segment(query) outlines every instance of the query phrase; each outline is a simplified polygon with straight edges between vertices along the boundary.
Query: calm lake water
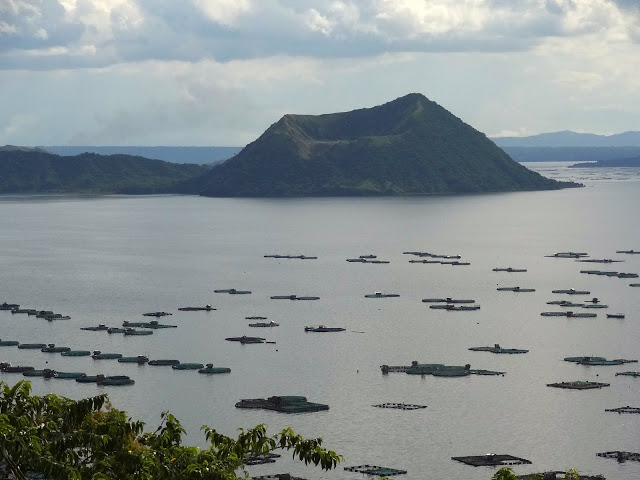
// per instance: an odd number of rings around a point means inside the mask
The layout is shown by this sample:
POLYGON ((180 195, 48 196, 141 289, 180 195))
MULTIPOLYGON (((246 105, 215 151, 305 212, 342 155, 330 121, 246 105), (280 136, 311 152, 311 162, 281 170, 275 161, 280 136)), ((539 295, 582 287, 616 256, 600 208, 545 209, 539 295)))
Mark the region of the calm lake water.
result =
MULTIPOLYGON (((23 308, 47 309, 72 316, 70 321, 50 322, 0 311, 0 338, 63 345, 83 349, 229 366, 232 374, 208 376, 161 367, 131 365, 1 347, 0 360, 39 368, 130 375, 136 382, 135 386, 109 389, 72 381, 32 379, 34 393, 54 392, 78 399, 107 391, 114 404, 155 428, 164 409, 175 413, 189 432, 187 443, 203 444, 202 423, 234 436, 236 428, 266 423, 272 433, 289 426, 304 436, 318 436, 346 458, 339 469, 327 473, 284 458, 274 464, 247 468, 251 475, 287 472, 313 479, 354 479, 366 477, 342 471, 343 466, 374 464, 408 470, 405 479, 489 479, 496 469, 474 468, 451 460, 452 456, 505 453, 529 459, 534 464, 514 467, 517 473, 573 468, 612 479, 640 478, 640 464, 598 458, 595 453, 612 450, 638 451, 640 416, 605 413, 605 408, 639 405, 640 379, 614 375, 638 365, 587 367, 561 361, 566 356, 595 355, 610 358, 640 359, 640 288, 628 287, 634 280, 579 274, 581 268, 640 272, 640 255, 616 255, 616 249, 640 249, 640 177, 637 169, 573 170, 556 163, 527 165, 551 177, 583 181, 587 188, 545 192, 404 198, 219 199, 184 196, 113 197, 25 196, 0 197, 0 301, 20 303, 23 308), (571 287, 588 290, 610 307, 591 318, 540 317, 541 311, 558 310, 545 302, 563 298, 550 290, 571 287), (449 378, 380 373, 380 364, 405 365, 414 360, 504 371, 506 376, 449 378), (238 399, 302 394, 312 401, 330 404, 330 411, 295 415, 234 408, 238 399), (174 313, 160 321, 179 325, 142 338, 83 331, 79 327, 143 320, 142 313, 162 310, 174 313), (480 311, 456 312, 429 309, 422 297, 474 298, 481 306, 480 311), (407 250, 461 255, 471 266, 408 263, 407 250), (588 252, 592 258, 620 258, 626 263, 596 265, 543 256, 565 250, 588 252), (547 383, 576 380, 606 381, 612 386, 591 392, 546 388, 547 383), (492 344, 531 350, 526 355, 496 355, 467 349, 492 344), (425 410, 403 411, 373 408, 372 403, 401 402, 429 405, 425 410), (261 335, 276 344, 243 345, 223 340, 226 336, 261 335), (281 325, 270 329, 249 328, 245 316, 265 316, 281 325), (344 259, 372 253, 390 264, 353 264, 344 259), (305 324, 346 327, 342 333, 304 333, 305 324), (274 253, 315 255, 317 260, 281 260, 262 257, 274 253), (269 300, 269 295, 319 295, 319 301, 269 300), (218 309, 211 312, 178 312, 178 307, 209 304, 218 309), (497 286, 535 287, 535 293, 498 292, 497 286), (214 294, 216 288, 248 289, 252 295, 214 294), (363 296, 376 291, 401 294, 399 298, 368 299, 363 296), (527 273, 497 273, 492 268, 509 266, 529 269, 527 273), (626 313, 625 320, 607 319, 605 313, 626 313)), ((11 384, 23 377, 4 373, 0 379, 11 384)))

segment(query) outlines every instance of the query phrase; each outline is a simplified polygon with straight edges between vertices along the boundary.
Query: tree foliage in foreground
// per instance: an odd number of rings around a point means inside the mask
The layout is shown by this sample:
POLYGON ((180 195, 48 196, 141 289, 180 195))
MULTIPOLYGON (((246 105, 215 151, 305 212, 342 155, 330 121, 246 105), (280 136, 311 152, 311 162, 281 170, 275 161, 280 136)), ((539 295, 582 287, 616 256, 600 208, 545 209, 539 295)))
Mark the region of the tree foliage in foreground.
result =
POLYGON ((143 432, 144 422, 130 420, 124 411, 117 410, 110 405, 106 394, 76 401, 53 394, 41 396, 31 395, 30 383, 22 381, 11 387, 0 382, 0 460, 6 470, 4 478, 19 480, 30 478, 29 473, 36 472, 52 479, 133 480, 187 480, 196 479, 235 480, 248 457, 265 454, 277 449, 289 450, 299 460, 319 466, 325 470, 333 469, 341 459, 339 455, 322 447, 322 439, 305 439, 288 428, 275 435, 267 435, 264 424, 248 430, 240 429, 237 439, 230 438, 206 426, 201 427, 208 442, 208 448, 181 445, 185 430, 171 413, 163 412, 161 425, 153 432, 143 432))

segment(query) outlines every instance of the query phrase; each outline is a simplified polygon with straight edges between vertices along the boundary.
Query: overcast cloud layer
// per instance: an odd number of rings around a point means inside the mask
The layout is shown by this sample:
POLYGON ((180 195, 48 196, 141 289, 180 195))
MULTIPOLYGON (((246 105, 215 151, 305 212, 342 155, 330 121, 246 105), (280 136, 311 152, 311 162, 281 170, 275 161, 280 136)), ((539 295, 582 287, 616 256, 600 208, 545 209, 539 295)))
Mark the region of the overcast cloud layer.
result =
POLYGON ((640 129, 640 61, 640 0, 175 0, 0 0, 0 100, 4 114, 0 119, 0 144, 108 144, 245 145, 285 113, 324 113, 376 105, 413 91, 423 93, 486 134, 527 134, 566 129, 604 133, 640 129))

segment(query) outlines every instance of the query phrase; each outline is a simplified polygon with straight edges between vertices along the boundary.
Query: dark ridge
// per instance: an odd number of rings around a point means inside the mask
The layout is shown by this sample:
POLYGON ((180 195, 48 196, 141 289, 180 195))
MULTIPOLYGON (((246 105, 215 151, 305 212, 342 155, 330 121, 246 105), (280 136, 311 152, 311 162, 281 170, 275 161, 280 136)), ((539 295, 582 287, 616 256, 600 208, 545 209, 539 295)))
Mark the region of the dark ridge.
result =
POLYGON ((75 156, 64 157, 40 151, 16 149, 0 151, 0 193, 82 193, 105 194, 133 194, 172 193, 176 191, 175 184, 204 173, 209 167, 186 164, 175 164, 162 161, 127 155, 102 155, 87 153, 75 156))
POLYGON ((604 160, 600 160, 596 162, 578 163, 570 166, 569 168, 590 168, 625 167, 631 168, 634 167, 640 167, 640 156, 632 158, 627 158, 604 160))

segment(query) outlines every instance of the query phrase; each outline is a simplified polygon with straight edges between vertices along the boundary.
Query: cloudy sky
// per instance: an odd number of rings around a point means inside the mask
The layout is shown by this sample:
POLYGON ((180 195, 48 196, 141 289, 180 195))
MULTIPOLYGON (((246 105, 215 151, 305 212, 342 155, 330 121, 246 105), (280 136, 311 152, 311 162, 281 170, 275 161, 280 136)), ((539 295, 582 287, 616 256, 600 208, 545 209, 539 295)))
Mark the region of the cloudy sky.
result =
POLYGON ((422 93, 487 135, 523 135, 562 130, 570 130, 607 134, 640 129, 640 0, 0 0, 0 144, 41 145, 246 145, 285 113, 320 114, 377 105, 411 92, 422 93))

